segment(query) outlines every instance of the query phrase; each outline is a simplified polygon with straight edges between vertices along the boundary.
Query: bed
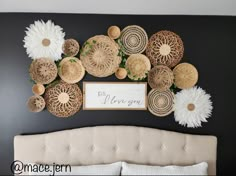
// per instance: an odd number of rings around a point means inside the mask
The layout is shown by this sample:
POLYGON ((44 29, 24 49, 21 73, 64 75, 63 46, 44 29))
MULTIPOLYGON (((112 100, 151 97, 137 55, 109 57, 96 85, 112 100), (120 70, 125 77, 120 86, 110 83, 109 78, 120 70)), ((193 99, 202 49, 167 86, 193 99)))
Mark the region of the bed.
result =
POLYGON ((190 165, 202 162, 204 161, 208 163, 208 175, 216 175, 217 142, 217 138, 214 136, 193 135, 143 127, 127 126, 97 126, 95 127, 88 127, 36 135, 19 135, 14 137, 14 159, 22 161, 24 163, 41 163, 50 164, 55 163, 59 164, 82 165, 104 164, 111 163, 118 161, 125 161, 130 163, 152 165, 190 165))

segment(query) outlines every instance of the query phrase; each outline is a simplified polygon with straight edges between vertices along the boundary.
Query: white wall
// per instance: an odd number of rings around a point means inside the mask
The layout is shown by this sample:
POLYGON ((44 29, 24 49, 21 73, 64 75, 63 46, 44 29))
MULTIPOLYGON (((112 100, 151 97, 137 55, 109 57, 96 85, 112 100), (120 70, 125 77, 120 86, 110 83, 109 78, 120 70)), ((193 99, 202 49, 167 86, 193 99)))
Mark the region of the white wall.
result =
POLYGON ((178 14, 201 15, 236 15, 236 0, 0 0, 0 12, 35 12, 70 13, 91 13, 114 14, 178 14))

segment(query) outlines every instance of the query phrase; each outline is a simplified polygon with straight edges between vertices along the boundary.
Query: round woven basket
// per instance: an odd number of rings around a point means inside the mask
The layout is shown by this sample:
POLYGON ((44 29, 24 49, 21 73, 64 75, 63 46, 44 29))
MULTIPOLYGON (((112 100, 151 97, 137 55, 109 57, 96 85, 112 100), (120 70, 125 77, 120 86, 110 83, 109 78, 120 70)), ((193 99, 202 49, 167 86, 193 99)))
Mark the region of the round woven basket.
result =
POLYGON ((152 35, 147 46, 146 53, 147 57, 150 59, 151 63, 153 66, 160 65, 165 65, 169 67, 173 67, 179 63, 183 56, 184 52, 184 47, 182 39, 176 34, 170 31, 165 31, 165 30, 156 33, 152 35))
POLYGON ((178 88, 183 89, 187 89, 192 87, 197 83, 198 79, 198 72, 196 68, 191 64, 187 63, 181 63, 175 67, 173 71, 175 80, 174 83, 178 88))
POLYGON ((76 56, 78 54, 80 47, 79 43, 74 39, 69 39, 65 40, 65 41, 63 45, 63 52, 66 56, 71 57, 76 56))
POLYGON ((126 62, 126 64, 125 66, 128 71, 128 77, 133 80, 141 80, 145 78, 146 78, 148 73, 151 68, 151 65, 149 60, 145 55, 141 54, 133 54, 129 56, 126 62))
POLYGON ((84 76, 85 74, 85 70, 81 62, 78 58, 72 57, 67 57, 62 60, 59 65, 58 73, 62 80, 66 82, 71 84, 79 82, 84 76))
POLYGON ((122 49, 124 53, 128 55, 142 53, 144 52, 147 46, 148 42, 148 37, 146 32, 142 27, 135 25, 131 25, 126 27, 122 30, 120 38, 122 43, 123 47, 122 49))
POLYGON ((153 89, 149 92, 148 97, 148 108, 151 113, 156 116, 163 117, 168 115, 173 111, 174 99, 174 94, 169 90, 163 91, 161 92, 155 89, 153 89))
POLYGON ((127 75, 127 70, 124 68, 118 68, 116 72, 115 73, 116 78, 121 79, 125 79, 127 75))
POLYGON ((42 84, 36 83, 38 84, 34 84, 32 88, 32 92, 36 95, 41 95, 45 92, 45 88, 43 84, 42 84))
POLYGON ((82 104, 82 94, 80 89, 77 84, 69 84, 61 81, 61 82, 52 87, 47 89, 45 95, 44 99, 45 97, 46 106, 49 112, 58 117, 68 117, 73 115, 80 110, 80 108, 82 104))
POLYGON ((96 77, 106 77, 112 75, 119 67, 120 62, 121 64, 121 58, 122 57, 118 56, 119 51, 119 47, 110 37, 102 35, 98 35, 91 38, 87 40, 83 46, 80 56, 83 65, 88 73, 96 77))
POLYGON ((31 77, 36 83, 47 84, 51 83, 57 76, 57 67, 55 63, 52 60, 44 58, 40 58, 33 61, 30 66, 29 72, 31 77))
POLYGON ((42 111, 45 107, 45 102, 42 96, 37 95, 33 95, 35 96, 32 96, 28 99, 27 104, 29 111, 34 112, 38 112, 42 111))
POLYGON ((110 38, 115 39, 119 38, 119 37, 121 33, 120 28, 117 26, 110 26, 108 29, 107 33, 110 38))
POLYGON ((162 65, 158 65, 151 69, 148 74, 148 82, 151 88, 153 89, 157 89, 159 91, 164 91, 170 88, 173 83, 174 79, 173 73, 171 69, 169 67, 162 65))

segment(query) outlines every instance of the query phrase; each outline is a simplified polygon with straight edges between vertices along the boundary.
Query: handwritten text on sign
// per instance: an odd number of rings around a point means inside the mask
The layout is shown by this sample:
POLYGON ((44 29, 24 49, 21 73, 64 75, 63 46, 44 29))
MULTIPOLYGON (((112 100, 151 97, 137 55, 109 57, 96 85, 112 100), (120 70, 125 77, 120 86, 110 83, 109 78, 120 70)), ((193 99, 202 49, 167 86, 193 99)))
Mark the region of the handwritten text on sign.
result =
POLYGON ((120 109, 124 109, 130 110, 128 109, 145 110, 146 108, 146 83, 120 83, 114 82, 110 83, 88 82, 84 82, 83 88, 84 92, 84 109, 95 109, 99 110, 99 109, 103 110, 106 109, 113 110, 120 109))

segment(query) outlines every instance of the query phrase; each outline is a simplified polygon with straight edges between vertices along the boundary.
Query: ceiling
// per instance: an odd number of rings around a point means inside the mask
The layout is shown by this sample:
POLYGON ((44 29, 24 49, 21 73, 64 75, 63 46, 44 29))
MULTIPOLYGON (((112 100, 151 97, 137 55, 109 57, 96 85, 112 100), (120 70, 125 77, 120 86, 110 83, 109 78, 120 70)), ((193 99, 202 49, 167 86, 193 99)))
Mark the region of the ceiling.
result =
POLYGON ((39 12, 62 13, 88 13, 111 14, 174 14, 197 15, 236 15, 236 0, 0 0, 0 12, 39 12))

